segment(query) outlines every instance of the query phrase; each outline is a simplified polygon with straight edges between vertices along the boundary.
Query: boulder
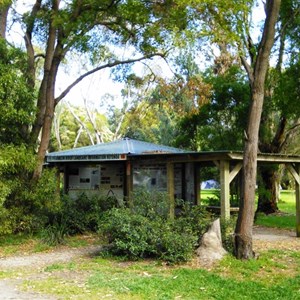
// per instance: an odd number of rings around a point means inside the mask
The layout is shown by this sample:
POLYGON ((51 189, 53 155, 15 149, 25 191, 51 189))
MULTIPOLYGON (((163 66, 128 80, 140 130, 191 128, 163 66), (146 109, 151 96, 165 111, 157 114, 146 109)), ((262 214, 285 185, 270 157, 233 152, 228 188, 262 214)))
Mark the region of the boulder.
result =
POLYGON ((205 266, 209 266, 213 264, 216 260, 220 260, 227 252, 223 247, 222 245, 221 232, 220 223, 220 219, 216 219, 211 225, 208 231, 202 237, 200 245, 196 251, 197 257, 198 255, 198 260, 199 264, 205 266))

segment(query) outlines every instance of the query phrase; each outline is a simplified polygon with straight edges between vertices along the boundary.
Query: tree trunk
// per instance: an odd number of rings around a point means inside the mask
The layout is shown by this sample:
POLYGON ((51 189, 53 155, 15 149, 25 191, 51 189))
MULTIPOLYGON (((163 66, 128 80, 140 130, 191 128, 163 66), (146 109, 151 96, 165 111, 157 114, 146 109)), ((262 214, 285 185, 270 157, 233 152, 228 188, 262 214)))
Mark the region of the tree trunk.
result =
POLYGON ((54 64, 53 68, 50 74, 48 84, 45 95, 46 102, 46 106, 42 129, 41 139, 37 155, 37 165, 34 171, 33 178, 35 180, 39 179, 41 175, 43 167, 45 156, 48 149, 49 144, 51 135, 51 129, 54 116, 55 104, 54 92, 55 88, 55 81, 57 72, 58 64, 54 64))
MULTIPOLYGON (((264 98, 264 88, 271 50, 274 43, 275 30, 275 26, 278 17, 281 0, 270 0, 266 2, 266 18, 263 31, 262 39, 259 45, 258 50, 257 57, 255 62, 253 72, 248 64, 246 68, 249 76, 251 87, 251 103, 247 128, 247 137, 245 142, 243 164, 243 171, 242 194, 239 213, 235 233, 235 253, 237 258, 242 259, 249 259, 254 257, 252 245, 252 230, 254 218, 255 192, 256 183, 257 163, 258 142, 260 122, 261 118, 264 98)), ((243 64, 246 64, 245 59, 243 64)))
POLYGON ((280 174, 277 166, 262 166, 259 170, 261 181, 259 185, 258 196, 258 204, 256 212, 257 213, 261 212, 267 214, 267 215, 278 211, 278 205, 277 205, 279 198, 279 192, 280 174))
POLYGON ((4 39, 6 38, 6 34, 7 18, 9 9, 11 5, 12 4, 0 4, 0 38, 4 39))
POLYGON ((254 218, 255 195, 257 164, 258 137, 259 127, 264 97, 263 86, 260 86, 260 93, 258 89, 252 96, 252 103, 249 117, 247 135, 248 133, 248 138, 245 144, 243 164, 243 173, 242 194, 235 234, 235 253, 238 259, 239 258, 247 259, 255 257, 252 248, 252 230, 254 218))

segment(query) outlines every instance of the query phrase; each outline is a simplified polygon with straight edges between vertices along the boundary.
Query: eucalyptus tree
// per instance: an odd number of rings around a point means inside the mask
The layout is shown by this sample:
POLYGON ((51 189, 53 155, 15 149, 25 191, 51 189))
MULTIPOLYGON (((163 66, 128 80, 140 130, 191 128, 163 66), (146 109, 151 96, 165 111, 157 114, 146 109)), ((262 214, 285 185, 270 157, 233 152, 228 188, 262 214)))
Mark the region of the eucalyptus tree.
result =
MULTIPOLYGON (((176 27, 178 32, 180 28, 185 26, 185 10, 177 9, 172 3, 157 1, 130 1, 106 0, 102 1, 92 0, 74 0, 70 1, 50 0, 36 0, 33 5, 29 6, 29 10, 20 16, 16 12, 11 20, 14 22, 18 21, 24 29, 24 40, 27 56, 27 84, 38 89, 36 116, 33 125, 30 130, 31 142, 38 144, 38 162, 33 178, 38 178, 41 174, 44 158, 49 145, 50 134, 56 105, 69 93, 72 88, 88 76, 102 69, 132 64, 158 55, 163 56, 170 45, 171 41, 168 35, 168 30, 176 27), (68 63, 72 53, 88 53, 91 61, 89 69, 68 86, 59 94, 57 94, 57 77, 64 63, 68 63), (36 66, 36 59, 43 59, 43 71, 38 73, 36 66), (120 49, 126 47, 130 50, 129 56, 122 56, 120 49), (37 79, 41 81, 37 86, 37 79), (40 143, 37 142, 40 135, 40 143)), ((13 3, 19 4, 18 0, 13 3)))
MULTIPOLYGON (((298 103, 300 99, 299 85, 300 59, 299 52, 300 38, 298 33, 300 29, 300 2, 292 0, 281 1, 279 29, 276 38, 275 57, 276 61, 276 65, 269 69, 267 80, 265 87, 265 101, 259 140, 259 148, 261 152, 280 153, 299 154, 299 148, 295 146, 294 140, 299 140, 300 112, 298 103)), ((282 170, 276 166, 264 166, 260 168, 260 173, 262 181, 262 193, 259 193, 258 212, 271 213, 275 212, 278 208, 277 204, 279 199, 279 186, 282 170)))
POLYGON ((256 185, 257 159, 259 130, 264 99, 265 85, 268 68, 275 37, 275 29, 278 19, 281 0, 267 0, 265 3, 265 18, 263 22, 261 35, 258 39, 258 45, 254 44, 251 39, 252 13, 254 5, 256 1, 246 0, 234 1, 235 2, 216 0, 218 1, 192 1, 186 0, 180 2, 191 6, 191 11, 195 13, 195 22, 192 24, 199 35, 200 39, 208 38, 212 43, 228 45, 228 49, 238 55, 245 70, 248 76, 251 94, 247 126, 245 132, 243 169, 242 195, 240 203, 240 208, 235 233, 235 251, 238 258, 248 259, 253 257, 254 253, 252 249, 252 229, 254 217, 255 189, 256 185))
POLYGON ((241 151, 243 147, 244 132, 246 127, 247 116, 247 112, 249 105, 249 99, 250 91, 247 79, 245 74, 240 68, 239 64, 233 64, 222 74, 214 75, 215 66, 213 66, 201 74, 205 83, 210 86, 210 92, 207 97, 207 103, 201 106, 198 111, 193 114, 188 114, 181 119, 178 124, 179 134, 176 140, 177 144, 183 144, 188 148, 198 151, 206 151, 229 150, 241 151))

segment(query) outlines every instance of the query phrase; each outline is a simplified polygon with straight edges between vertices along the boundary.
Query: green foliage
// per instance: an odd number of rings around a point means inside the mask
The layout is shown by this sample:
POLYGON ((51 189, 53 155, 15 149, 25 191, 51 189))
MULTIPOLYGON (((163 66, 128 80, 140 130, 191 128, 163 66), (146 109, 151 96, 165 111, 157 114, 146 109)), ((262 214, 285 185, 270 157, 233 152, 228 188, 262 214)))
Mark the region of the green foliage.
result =
POLYGON ((183 261, 187 261, 192 255, 197 239, 186 227, 182 232, 182 226, 177 226, 176 222, 168 221, 162 218, 150 219, 142 215, 133 213, 129 208, 113 209, 108 212, 100 224, 100 231, 107 236, 110 243, 109 250, 114 254, 124 256, 130 259, 136 259, 150 257, 155 257, 173 263, 183 261))
POLYGON ((150 256, 154 252, 153 245, 153 239, 155 236, 155 229, 152 225, 152 222, 144 216, 137 214, 133 214, 127 207, 122 209, 113 209, 109 211, 101 222, 100 229, 108 238, 109 242, 112 243, 112 252, 115 254, 123 255, 129 258, 138 258, 150 256))
POLYGON ((240 70, 239 66, 233 65, 223 75, 215 76, 210 69, 204 76, 205 83, 211 85, 210 101, 204 105, 197 111, 193 114, 186 115, 180 120, 179 125, 180 133, 177 139, 176 144, 199 151, 224 150, 241 150, 243 147, 243 133, 246 127, 247 113, 250 96, 249 85, 243 74, 240 70))
POLYGON ((61 233, 72 235, 89 231, 97 231, 99 220, 104 212, 118 206, 117 198, 111 197, 88 197, 84 192, 80 196, 75 199, 72 198, 67 195, 62 195, 60 203, 56 210, 52 210, 44 211, 43 216, 47 218, 45 235, 49 234, 51 242, 51 236, 54 237, 57 233, 59 239, 61 233))
POLYGON ((21 75, 25 72, 26 60, 24 53, 20 50, 7 45, 3 39, 0 39, 0 97, 0 143, 11 143, 18 145, 28 140, 28 134, 29 132, 28 127, 33 123, 34 101, 34 92, 29 86, 24 76, 21 75))
POLYGON ((77 198, 78 199, 73 199, 68 196, 67 195, 63 196, 62 203, 62 209, 60 213, 60 222, 66 224, 69 233, 72 234, 78 233, 82 233, 89 230, 96 230, 99 216, 100 212, 100 207, 98 204, 97 198, 93 197, 89 198, 84 193, 77 198))
POLYGON ((54 246, 65 243, 65 239, 68 233, 68 229, 66 228, 65 224, 60 224, 56 223, 58 224, 49 225, 41 231, 41 241, 46 244, 50 246, 54 246))
POLYGON ((150 219, 154 219, 159 216, 163 219, 167 219, 170 211, 169 204, 169 200, 168 195, 164 192, 152 191, 151 193, 143 188, 135 190, 132 194, 131 200, 132 202, 132 206, 131 210, 134 214, 138 214, 150 219))
POLYGON ((29 175, 32 171, 35 165, 35 159, 29 150, 23 145, 15 146, 11 144, 9 145, 2 145, 0 148, 0 174, 1 178, 0 189, 0 234, 6 234, 22 230, 31 230, 28 228, 38 221, 31 220, 32 212, 25 209, 26 204, 23 197, 27 190, 30 184, 28 180, 29 175))
MULTIPOLYGON (((192 228, 188 227, 188 222, 182 222, 172 221, 174 222, 165 223, 165 226, 161 225, 160 233, 161 235, 157 253, 158 258, 173 264, 173 263, 184 262, 188 261, 192 256, 196 247, 199 237, 196 232, 193 232, 192 228), (183 223, 186 225, 183 227, 183 223)), ((202 226, 205 221, 203 220, 202 226)))
POLYGON ((140 191, 133 196, 133 208, 115 208, 105 213, 99 224, 99 232, 107 237, 110 244, 108 250, 114 254, 124 256, 131 259, 136 259, 148 257, 153 257, 173 263, 183 261, 187 261, 191 256, 210 219, 207 213, 203 212, 200 207, 190 207, 187 205, 182 207, 181 214, 174 220, 167 219, 168 207, 166 195, 162 193, 155 193, 152 196, 150 192, 140 191))
POLYGON ((222 244, 225 249, 230 253, 233 254, 234 252, 234 235, 236 223, 236 217, 230 216, 232 217, 228 220, 222 220, 221 223, 221 230, 222 244))

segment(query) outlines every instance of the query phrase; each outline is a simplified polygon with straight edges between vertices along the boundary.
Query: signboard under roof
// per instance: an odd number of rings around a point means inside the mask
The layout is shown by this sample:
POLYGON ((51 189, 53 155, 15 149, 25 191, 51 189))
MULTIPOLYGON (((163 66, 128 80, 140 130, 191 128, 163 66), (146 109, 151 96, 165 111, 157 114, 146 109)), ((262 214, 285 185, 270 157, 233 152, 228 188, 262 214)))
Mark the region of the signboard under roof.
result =
POLYGON ((104 154, 100 155, 81 155, 75 156, 77 155, 70 156, 66 155, 56 156, 48 156, 47 158, 47 162, 60 162, 65 161, 63 162, 72 161, 108 161, 126 160, 127 156, 124 154, 104 154))

